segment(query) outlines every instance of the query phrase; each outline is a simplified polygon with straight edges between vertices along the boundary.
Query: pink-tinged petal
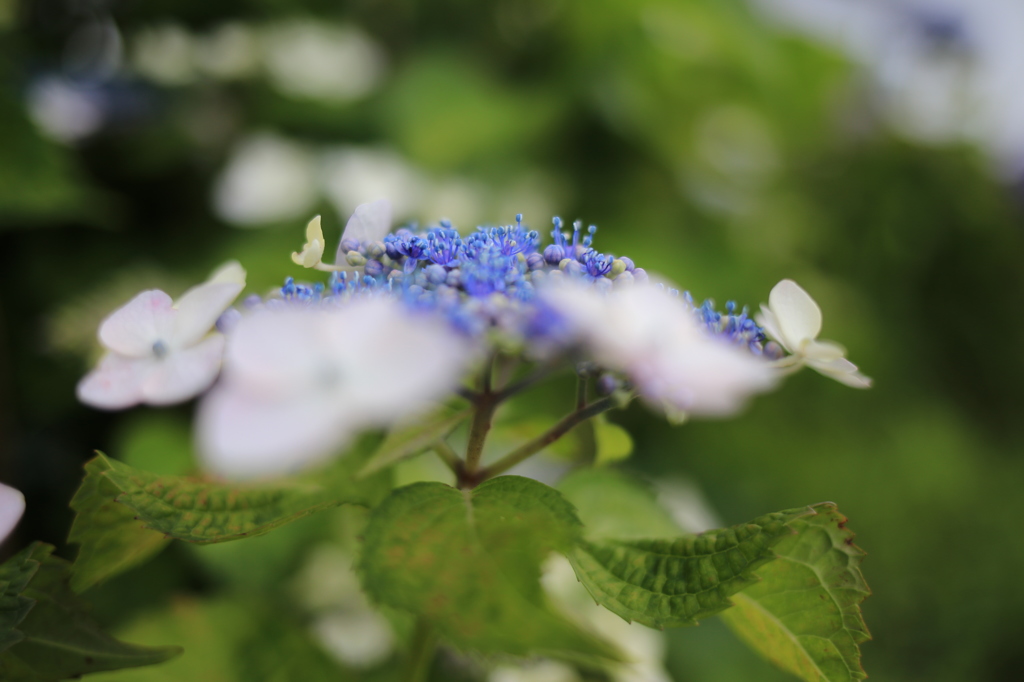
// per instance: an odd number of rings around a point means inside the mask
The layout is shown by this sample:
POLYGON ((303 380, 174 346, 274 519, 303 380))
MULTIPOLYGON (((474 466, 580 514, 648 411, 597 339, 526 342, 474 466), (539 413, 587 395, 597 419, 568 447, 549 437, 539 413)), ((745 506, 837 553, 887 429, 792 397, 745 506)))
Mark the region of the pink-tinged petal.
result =
POLYGON ((329 318, 340 313, 331 313, 318 309, 283 308, 262 310, 242 318, 233 329, 229 338, 225 356, 225 376, 254 390, 265 390, 278 394, 290 394, 303 388, 317 373, 324 364, 324 354, 333 355, 336 351, 330 347, 330 332, 327 328, 329 318))
POLYGON ((14 529, 20 520, 25 510, 25 499, 21 492, 9 486, 0 483, 0 544, 4 541, 14 529))
POLYGON ((97 367, 80 381, 76 390, 77 396, 80 401, 93 407, 109 410, 123 409, 138 404, 143 401, 142 387, 158 361, 153 357, 139 358, 132 358, 108 352, 100 361, 97 367))
POLYGON ((368 425, 384 425, 428 409, 432 402, 443 398, 458 386, 468 365, 477 357, 470 343, 439 318, 428 313, 412 314, 394 301, 376 298, 350 302, 341 314, 330 317, 331 336, 330 346, 337 354, 337 366, 341 368, 344 392, 351 405, 346 407, 368 421, 368 425))
POLYGON ((317 399, 315 393, 305 399, 277 400, 272 397, 256 395, 240 387, 221 385, 209 393, 201 402, 197 417, 197 449, 205 469, 226 477, 239 479, 284 475, 325 460, 338 453, 354 434, 353 429, 336 405, 317 399))
POLYGON ((778 323, 778 330, 782 336, 781 342, 796 353, 804 341, 815 339, 821 331, 822 317, 820 308, 811 296, 794 281, 786 279, 779 282, 772 290, 769 297, 769 306, 778 323))
MULTIPOLYGON (((342 235, 342 241, 351 240, 362 242, 370 242, 383 240, 390 230, 392 221, 392 204, 386 199, 380 199, 373 202, 361 204, 357 207, 348 221, 342 235)), ((340 264, 344 263, 345 253, 339 244, 336 262, 340 264)))
POLYGON ((123 307, 117 310, 105 319, 99 329, 99 340, 105 347, 122 355, 139 358, 153 355, 153 343, 167 340, 174 326, 176 312, 172 309, 173 301, 165 292, 158 290, 148 290, 139 294, 123 307))
POLYGON ((186 401, 203 392, 211 386, 219 373, 224 349, 224 336, 217 334, 191 347, 171 352, 164 358, 153 363, 152 369, 142 385, 142 401, 151 405, 168 405, 186 401))
POLYGON ((206 282, 187 291, 175 305, 177 312, 173 332, 168 341, 173 348, 185 348, 196 343, 212 329, 220 316, 231 304, 244 288, 244 281, 221 281, 206 282))

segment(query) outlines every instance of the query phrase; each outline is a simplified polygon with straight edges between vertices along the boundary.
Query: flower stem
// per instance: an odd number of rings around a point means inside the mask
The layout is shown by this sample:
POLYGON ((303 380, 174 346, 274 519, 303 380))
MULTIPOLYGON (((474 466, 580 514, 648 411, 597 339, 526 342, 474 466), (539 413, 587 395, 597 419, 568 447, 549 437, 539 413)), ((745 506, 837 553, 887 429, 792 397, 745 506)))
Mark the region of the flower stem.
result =
POLYGON ((462 463, 459 457, 452 447, 444 439, 440 439, 433 444, 433 449, 442 461, 458 476, 462 467, 462 463))
POLYGON ((432 627, 421 618, 416 623, 406 667, 405 682, 425 682, 428 678, 436 647, 436 639, 432 627))
POLYGON ((476 474, 475 479, 478 483, 505 472, 516 465, 537 453, 570 431, 580 423, 601 413, 620 406, 620 400, 612 396, 608 396, 567 415, 560 421, 544 433, 509 453, 491 465, 481 470, 476 474))
POLYGON ((476 407, 471 426, 464 465, 464 476, 472 478, 478 468, 494 413, 501 399, 500 394, 492 392, 492 375, 495 358, 493 357, 486 362, 475 403, 476 407))

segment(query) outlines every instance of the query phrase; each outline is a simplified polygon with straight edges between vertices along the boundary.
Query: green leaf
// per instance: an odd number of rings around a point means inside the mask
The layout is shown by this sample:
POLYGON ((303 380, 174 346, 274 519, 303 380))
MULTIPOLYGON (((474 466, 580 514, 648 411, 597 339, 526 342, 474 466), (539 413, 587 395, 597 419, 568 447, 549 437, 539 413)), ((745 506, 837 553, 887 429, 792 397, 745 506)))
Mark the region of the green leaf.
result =
POLYGON ((695 535, 687 535, 674 539, 581 541, 569 556, 577 576, 597 602, 627 620, 658 628, 694 625, 698 620, 728 608, 731 604, 729 597, 756 582, 753 571, 774 558, 773 546, 793 531, 787 524, 793 520, 813 513, 810 507, 765 515, 748 523, 695 535))
POLYGON ((80 591, 142 562, 154 555, 172 538, 203 544, 261 535, 279 526, 321 510, 347 503, 371 506, 384 498, 391 486, 389 475, 384 473, 356 482, 353 473, 363 466, 379 441, 379 435, 363 439, 349 454, 325 469, 272 483, 233 485, 175 476, 163 476, 139 470, 100 454, 86 465, 86 477, 70 505, 77 513, 68 539, 80 545, 71 586, 80 591))
POLYGON ((582 661, 619 658, 619 654, 609 645, 584 632, 549 609, 539 583, 540 565, 552 550, 569 551, 578 540, 581 526, 571 505, 555 490, 530 479, 505 475, 486 482, 472 491, 461 491, 439 483, 418 483, 398 489, 374 511, 367 527, 360 570, 366 592, 379 603, 411 611, 431 622, 442 636, 461 648, 523 656, 540 654, 582 661))
POLYGON ((641 483, 618 471, 606 468, 596 469, 581 469, 562 480, 558 488, 575 507, 583 524, 586 538, 592 541, 607 539, 628 540, 632 539, 677 538, 685 532, 675 522, 665 508, 660 505, 652 491, 641 483))
POLYGON ((792 521, 789 525, 798 532, 795 536, 785 538, 774 548, 779 558, 756 571, 761 580, 734 597, 736 606, 723 614, 726 623, 753 648, 780 667, 809 682, 848 682, 865 678, 858 644, 871 639, 860 612, 860 603, 871 593, 859 569, 864 553, 853 544, 853 533, 846 529, 846 519, 832 503, 815 506, 817 515, 792 521))
POLYGON ((633 440, 629 433, 621 426, 607 420, 606 415, 602 414, 592 419, 596 445, 595 465, 602 466, 628 458, 633 451, 633 440))
POLYGON ((39 544, 31 548, 31 561, 37 563, 37 568, 23 589, 23 595, 34 603, 19 626, 23 638, 0 655, 0 678, 8 682, 47 682, 72 678, 92 672, 139 667, 162 662, 180 654, 178 647, 144 647, 124 643, 103 633, 98 626, 86 613, 86 609, 72 590, 69 583, 71 567, 68 562, 50 555, 52 547, 39 544))
POLYGON ((111 461, 101 455, 85 464, 86 475, 70 506, 76 513, 69 535, 69 541, 80 545, 71 582, 72 587, 79 592, 147 560, 160 551, 170 541, 163 534, 146 529, 137 518, 134 510, 118 502, 117 498, 121 491, 105 474, 113 470, 111 461))
POLYGON ((40 557, 45 557, 49 552, 45 545, 36 543, 16 555, 0 566, 0 653, 23 639, 23 633, 17 628, 27 615, 35 603, 32 599, 22 594, 26 586, 39 569, 40 557))
POLYGON ((356 477, 362 478, 377 472, 397 462, 428 450, 436 441, 447 436, 473 413, 472 407, 454 408, 447 406, 412 425, 390 432, 380 447, 359 472, 356 477))

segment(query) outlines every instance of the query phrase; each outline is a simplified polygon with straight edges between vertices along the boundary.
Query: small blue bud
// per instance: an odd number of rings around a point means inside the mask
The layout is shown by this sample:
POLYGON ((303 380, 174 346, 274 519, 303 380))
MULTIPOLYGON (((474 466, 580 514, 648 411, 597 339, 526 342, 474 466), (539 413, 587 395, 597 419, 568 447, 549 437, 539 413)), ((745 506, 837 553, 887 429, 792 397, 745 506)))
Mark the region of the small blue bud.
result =
POLYGON ((558 265, 562 260, 566 258, 566 254, 564 248, 557 244, 551 244, 545 248, 543 256, 546 262, 551 265, 558 265))
POLYGON ((530 254, 526 257, 526 265, 531 270, 535 270, 544 267, 546 260, 544 255, 535 252, 530 254))
POLYGON ((364 267, 366 275, 372 277, 377 277, 383 274, 384 268, 383 264, 377 260, 368 260, 364 267))
POLYGON ((649 282, 649 276, 643 268, 635 268, 632 273, 635 281, 640 284, 645 284, 649 282))
POLYGON ((348 238, 341 241, 341 248, 343 252, 359 251, 361 245, 360 245, 359 241, 351 238, 348 238))
POLYGON ((635 265, 633 261, 628 257, 623 256, 619 258, 626 266, 626 271, 631 272, 635 269, 635 265))
POLYGON ((431 284, 438 285, 443 283, 447 280, 448 273, 442 265, 432 264, 425 269, 426 278, 431 284))

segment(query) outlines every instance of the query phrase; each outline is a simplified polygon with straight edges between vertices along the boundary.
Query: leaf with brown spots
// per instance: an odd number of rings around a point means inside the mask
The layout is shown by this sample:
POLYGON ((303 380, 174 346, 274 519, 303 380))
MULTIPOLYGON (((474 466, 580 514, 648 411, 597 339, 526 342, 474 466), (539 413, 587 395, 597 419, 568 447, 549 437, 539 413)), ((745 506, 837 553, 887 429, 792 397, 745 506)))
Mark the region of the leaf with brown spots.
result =
POLYGON ((577 540, 582 528, 573 508, 556 490, 530 479, 504 475, 484 483, 472 491, 461 491, 440 483, 418 483, 398 489, 375 510, 365 531, 365 542, 360 570, 367 593, 380 603, 410 611, 430 622, 445 639, 459 648, 521 656, 543 655, 588 662, 621 658, 615 648, 560 617, 547 606, 539 581, 541 563, 551 551, 568 552, 577 540))
POLYGON ((815 506, 816 515, 799 519, 789 523, 797 534, 783 539, 775 548, 778 558, 755 572, 761 580, 735 597, 735 606, 723 614, 726 623, 753 648, 780 667, 809 682, 850 682, 865 678, 859 645, 871 638, 860 612, 860 603, 871 593, 860 570, 863 552, 853 544, 853 535, 846 527, 846 518, 830 503, 815 506))

